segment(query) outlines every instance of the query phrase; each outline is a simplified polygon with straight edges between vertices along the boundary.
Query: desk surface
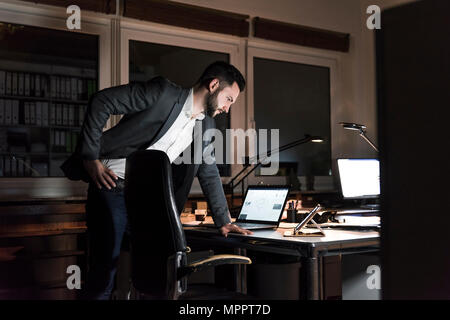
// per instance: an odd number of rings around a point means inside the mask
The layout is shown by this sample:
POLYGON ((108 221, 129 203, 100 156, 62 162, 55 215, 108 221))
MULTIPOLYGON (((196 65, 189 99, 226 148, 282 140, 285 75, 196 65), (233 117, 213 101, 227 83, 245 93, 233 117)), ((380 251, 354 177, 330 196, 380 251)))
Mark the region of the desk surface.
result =
MULTIPOLYGON (((286 244, 316 248, 338 249, 365 246, 373 246, 379 244, 379 232, 370 230, 365 231, 355 230, 324 229, 325 237, 285 237, 284 232, 290 229, 277 228, 277 229, 251 230, 255 233, 252 235, 245 235, 230 233, 228 238, 240 240, 253 241, 270 241, 271 243, 286 244)), ((188 234, 196 233, 205 237, 222 237, 215 228, 196 226, 189 226, 185 225, 184 228, 188 234)), ((182 218, 182 223, 192 223, 192 217, 186 217, 182 218)))

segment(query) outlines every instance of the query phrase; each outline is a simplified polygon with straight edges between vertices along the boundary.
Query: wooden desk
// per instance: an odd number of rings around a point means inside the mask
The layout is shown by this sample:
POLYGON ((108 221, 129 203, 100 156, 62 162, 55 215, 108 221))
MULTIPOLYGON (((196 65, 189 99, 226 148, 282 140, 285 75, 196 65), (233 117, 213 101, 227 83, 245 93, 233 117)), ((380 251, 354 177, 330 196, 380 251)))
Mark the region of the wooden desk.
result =
MULTIPOLYGON (((323 258, 329 256, 371 252, 379 251, 379 231, 353 231, 333 229, 324 229, 326 237, 297 237, 295 238, 283 236, 285 229, 254 230, 254 235, 249 235, 231 234, 226 238, 220 235, 216 229, 203 227, 191 226, 185 226, 184 228, 188 244, 200 243, 207 243, 209 247, 220 246, 240 249, 240 254, 244 254, 246 249, 257 251, 301 257, 306 275, 306 298, 315 300, 323 298, 323 258)), ((241 287, 245 293, 246 283, 245 267, 244 270, 240 270, 242 279, 241 287)), ((187 223, 193 220, 192 217, 182 217, 182 222, 187 223)))

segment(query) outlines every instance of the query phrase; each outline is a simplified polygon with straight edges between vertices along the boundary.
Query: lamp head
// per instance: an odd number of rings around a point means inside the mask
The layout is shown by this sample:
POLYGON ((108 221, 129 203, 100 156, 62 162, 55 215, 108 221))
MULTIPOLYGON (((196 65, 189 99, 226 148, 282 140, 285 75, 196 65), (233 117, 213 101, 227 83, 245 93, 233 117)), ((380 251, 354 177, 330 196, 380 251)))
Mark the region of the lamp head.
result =
POLYGON ((344 129, 351 130, 360 131, 366 129, 366 126, 364 125, 353 123, 344 122, 340 122, 344 129))
POLYGON ((324 139, 322 137, 318 136, 310 136, 309 134, 305 134, 305 138, 309 140, 306 140, 314 143, 320 143, 324 142, 324 139))

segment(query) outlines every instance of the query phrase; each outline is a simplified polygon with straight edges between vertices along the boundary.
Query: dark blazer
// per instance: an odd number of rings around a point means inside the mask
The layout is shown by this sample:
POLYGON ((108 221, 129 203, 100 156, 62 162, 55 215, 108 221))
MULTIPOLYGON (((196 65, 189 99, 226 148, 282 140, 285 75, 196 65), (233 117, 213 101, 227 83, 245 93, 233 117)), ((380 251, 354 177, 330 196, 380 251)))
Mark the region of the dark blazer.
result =
MULTIPOLYGON (((163 136, 175 121, 181 111, 189 93, 189 89, 185 89, 160 76, 143 83, 135 83, 110 88, 99 91, 90 100, 75 153, 60 167, 70 180, 81 180, 89 182, 90 178, 84 169, 82 161, 108 158, 112 159, 125 158, 135 151, 146 149, 163 136), (123 115, 122 118, 116 126, 102 133, 102 131, 110 115, 123 115)), ((178 210, 182 210, 186 201, 195 176, 198 177, 202 190, 205 195, 212 213, 215 224, 219 227, 231 221, 218 169, 213 158, 213 163, 189 164, 172 165, 176 202, 178 210)), ((215 128, 215 121, 206 115, 203 121, 196 121, 196 126, 201 125, 203 134, 209 129, 215 128)), ((212 147, 212 137, 205 137, 201 140, 202 146, 200 153, 212 147)))

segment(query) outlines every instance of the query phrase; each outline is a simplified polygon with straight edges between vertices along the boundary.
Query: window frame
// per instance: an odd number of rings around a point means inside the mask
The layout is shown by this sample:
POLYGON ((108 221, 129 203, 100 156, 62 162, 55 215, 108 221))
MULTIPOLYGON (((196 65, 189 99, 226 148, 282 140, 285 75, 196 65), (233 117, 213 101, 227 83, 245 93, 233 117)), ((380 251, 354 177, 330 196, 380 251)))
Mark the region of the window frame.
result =
MULTIPOLYGON (((66 8, 61 8, 44 5, 40 5, 29 3, 25 4, 7 3, 2 3, 0 10, 0 22, 26 25, 32 27, 39 27, 57 30, 88 34, 97 35, 99 40, 98 55, 98 86, 100 90, 111 86, 111 19, 103 17, 96 13, 81 11, 81 30, 67 30, 66 21, 69 15, 66 12, 66 8)), ((45 199, 54 199, 81 200, 86 198, 87 183, 79 181, 71 181, 64 177, 0 177, 0 201, 25 201, 45 199)))
MULTIPOLYGON (((148 22, 137 22, 133 19, 123 18, 120 23, 120 84, 127 84, 129 81, 129 41, 133 40, 158 44, 177 46, 181 47, 225 53, 229 55, 229 62, 235 66, 240 70, 244 77, 246 77, 245 62, 245 42, 242 38, 195 30, 188 30, 183 28, 164 25, 148 22)), ((232 107, 230 113, 230 128, 246 128, 246 90, 243 91, 232 107)), ((197 178, 195 178, 194 183, 191 189, 191 194, 202 194, 202 192, 197 178)), ((237 164, 231 164, 231 177, 240 170, 241 165, 237 164)), ((113 121, 114 125, 119 121, 120 117, 116 117, 113 121)), ((223 182, 229 181, 230 177, 222 177, 223 182)))
MULTIPOLYGON (((333 163, 336 158, 341 141, 336 140, 336 130, 339 130, 338 119, 338 115, 343 113, 343 108, 340 94, 341 72, 340 68, 341 64, 341 54, 330 51, 318 49, 314 49, 293 45, 281 44, 277 42, 265 40, 250 39, 247 44, 247 93, 247 128, 256 128, 254 113, 255 109, 254 100, 254 58, 258 58, 318 66, 330 68, 330 126, 332 171, 334 172, 333 163)), ((271 176, 256 176, 254 172, 248 176, 248 184, 256 184, 262 182, 266 184, 284 184, 286 181, 286 177, 271 176)), ((333 177, 321 176, 317 179, 318 190, 335 190, 333 177)), ((255 153, 254 146, 249 146, 249 152, 255 153)), ((305 181, 300 180, 302 185, 306 185, 305 181)))

